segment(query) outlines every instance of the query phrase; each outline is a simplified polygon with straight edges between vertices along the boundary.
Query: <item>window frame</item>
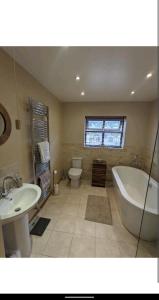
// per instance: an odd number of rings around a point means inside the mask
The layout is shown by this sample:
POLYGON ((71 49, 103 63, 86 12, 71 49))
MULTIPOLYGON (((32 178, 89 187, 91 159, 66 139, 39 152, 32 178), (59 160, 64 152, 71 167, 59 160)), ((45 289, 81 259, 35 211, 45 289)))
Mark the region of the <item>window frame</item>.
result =
POLYGON ((87 116, 85 118, 85 123, 84 142, 84 146, 90 148, 107 148, 122 149, 124 146, 125 135, 126 123, 126 116, 87 116), (120 139, 120 144, 119 146, 111 145, 113 146, 104 145, 104 137, 105 133, 119 133, 121 134, 120 139), (88 132, 93 132, 102 133, 102 144, 100 145, 90 145, 86 144, 86 136, 88 132), (121 129, 108 129, 104 128, 105 124, 105 121, 113 121, 113 120, 117 121, 121 121, 120 122, 121 129), (102 129, 94 129, 93 127, 92 131, 88 126, 88 121, 103 121, 103 125, 102 129))

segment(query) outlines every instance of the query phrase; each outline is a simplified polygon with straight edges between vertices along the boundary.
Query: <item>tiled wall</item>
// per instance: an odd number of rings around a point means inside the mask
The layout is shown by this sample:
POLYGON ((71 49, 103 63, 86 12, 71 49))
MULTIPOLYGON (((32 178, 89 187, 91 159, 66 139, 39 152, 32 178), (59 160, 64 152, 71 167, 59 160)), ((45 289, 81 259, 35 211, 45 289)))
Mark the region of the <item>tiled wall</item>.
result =
POLYGON ((152 103, 152 108, 150 112, 150 118, 148 135, 147 139, 147 143, 145 161, 146 171, 149 172, 151 166, 151 176, 156 180, 159 182, 159 153, 158 149, 159 145, 159 137, 158 140, 156 142, 156 146, 155 146, 155 142, 157 134, 157 130, 159 118, 159 100, 157 100, 152 103), (154 157, 153 155, 154 153, 154 157))
POLYGON ((149 147, 149 143, 147 142, 149 129, 150 118, 150 114, 152 106, 152 102, 146 103, 142 102, 138 103, 125 103, 121 102, 117 103, 104 103, 65 103, 63 106, 63 116, 64 124, 63 128, 64 132, 62 149, 63 153, 63 168, 66 174, 71 165, 71 158, 74 156, 79 156, 83 158, 83 177, 91 179, 91 167, 93 159, 99 158, 107 161, 107 180, 112 181, 112 174, 111 170, 113 166, 120 165, 128 165, 140 168, 149 171, 152 154, 152 152, 149 147), (85 116, 90 116, 94 116, 118 116, 123 115, 127 117, 127 123, 125 140, 125 144, 123 149, 93 148, 84 147, 84 134, 85 116))
POLYGON ((159 134, 158 132, 158 137, 156 141, 155 146, 154 153, 152 161, 151 176, 157 181, 159 182, 159 134))
POLYGON ((145 162, 146 152, 144 157, 144 154, 143 156, 144 151, 145 150, 137 147, 128 147, 128 146, 123 149, 106 149, 102 148, 92 149, 85 147, 84 148, 82 144, 76 145, 78 144, 63 144, 63 153, 64 161, 63 166, 66 174, 71 165, 71 158, 74 156, 78 156, 83 158, 82 163, 83 175, 82 173, 83 178, 91 179, 91 175, 92 161, 97 158, 98 158, 106 160, 107 164, 107 180, 110 181, 112 180, 112 172, 111 170, 113 166, 122 165, 128 165, 136 167, 138 167, 145 170, 145 162), (137 161, 135 157, 137 153, 137 161))

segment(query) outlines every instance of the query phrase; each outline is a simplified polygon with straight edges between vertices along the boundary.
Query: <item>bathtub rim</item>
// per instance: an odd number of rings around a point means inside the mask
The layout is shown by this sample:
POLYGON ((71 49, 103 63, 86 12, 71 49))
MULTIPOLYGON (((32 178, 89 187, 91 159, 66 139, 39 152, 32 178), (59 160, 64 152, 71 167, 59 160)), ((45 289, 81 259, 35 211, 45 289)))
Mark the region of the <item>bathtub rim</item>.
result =
MULTIPOLYGON (((136 207, 142 210, 144 209, 144 202, 143 205, 138 202, 131 197, 127 192, 121 179, 117 171, 117 168, 125 168, 134 169, 140 171, 148 181, 149 176, 146 172, 140 169, 134 167, 123 165, 118 165, 113 167, 112 168, 112 172, 115 179, 117 185, 121 193, 125 200, 129 202, 136 207)), ((145 207, 145 212, 153 214, 157 216, 159 216, 159 213, 157 209, 154 209, 149 207, 145 207)), ((157 184, 157 183, 151 176, 151 179, 150 179, 153 184, 157 184)))

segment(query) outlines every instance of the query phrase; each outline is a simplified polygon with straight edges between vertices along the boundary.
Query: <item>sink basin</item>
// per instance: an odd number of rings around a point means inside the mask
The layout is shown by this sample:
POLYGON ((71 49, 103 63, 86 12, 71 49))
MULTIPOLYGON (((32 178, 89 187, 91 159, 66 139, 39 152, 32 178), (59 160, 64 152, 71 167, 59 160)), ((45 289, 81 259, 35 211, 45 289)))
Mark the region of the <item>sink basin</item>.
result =
POLYGON ((18 218, 25 214, 34 207, 37 203, 41 195, 41 191, 40 187, 34 184, 30 184, 24 183, 22 187, 13 189, 12 192, 10 192, 6 198, 4 198, 0 199, 0 217, 2 224, 4 224, 15 221, 18 218))
POLYGON ((21 188, 16 188, 11 191, 6 198, 0 199, 0 219, 2 223, 2 227, 5 251, 7 257, 12 257, 13 253, 19 253, 20 257, 29 257, 31 252, 31 248, 32 246, 29 228, 29 220, 28 213, 37 203, 41 195, 41 191, 40 187, 34 184, 30 184, 24 183, 21 188))

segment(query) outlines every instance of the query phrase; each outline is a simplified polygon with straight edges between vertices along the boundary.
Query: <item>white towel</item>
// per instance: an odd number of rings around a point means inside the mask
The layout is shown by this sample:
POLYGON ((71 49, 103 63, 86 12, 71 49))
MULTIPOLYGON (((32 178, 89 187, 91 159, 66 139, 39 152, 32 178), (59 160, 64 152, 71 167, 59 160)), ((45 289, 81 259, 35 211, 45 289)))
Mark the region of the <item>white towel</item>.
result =
POLYGON ((49 143, 48 141, 43 141, 45 142, 38 143, 39 153, 40 151, 41 162, 44 163, 48 162, 50 160, 50 156, 49 143))

